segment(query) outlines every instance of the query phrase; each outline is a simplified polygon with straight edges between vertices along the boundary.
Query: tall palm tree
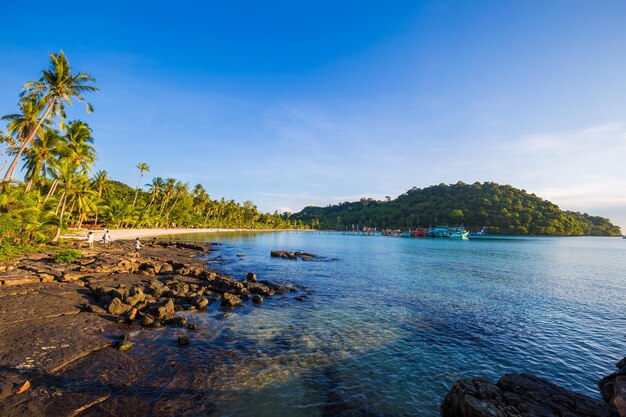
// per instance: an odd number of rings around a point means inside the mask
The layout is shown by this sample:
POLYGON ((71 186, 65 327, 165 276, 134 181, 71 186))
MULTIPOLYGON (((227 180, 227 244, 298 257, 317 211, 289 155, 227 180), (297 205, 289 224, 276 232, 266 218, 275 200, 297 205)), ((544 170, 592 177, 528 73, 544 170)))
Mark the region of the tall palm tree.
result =
POLYGON ((146 163, 142 162, 137 165, 136 168, 139 169, 140 175, 139 180, 137 184, 135 195, 133 202, 133 207, 135 206, 138 195, 140 185, 143 177, 143 173, 145 172, 149 172, 150 168, 149 167, 146 163))
POLYGON ((63 142, 60 152, 62 157, 71 159, 75 161, 86 171, 91 171, 91 165, 96 161, 96 153, 95 148, 92 144, 94 140, 92 136, 92 130, 87 124, 79 120, 76 120, 68 123, 65 135, 62 136, 63 142))
MULTIPOLYGON (((110 186, 109 179, 107 171, 101 170, 94 175, 91 181, 91 187, 96 193, 96 194, 100 204, 102 198, 106 196, 110 186)), ((95 218, 94 223, 98 225, 99 208, 97 203, 95 209, 95 218)))
POLYGON ((12 162, 6 172, 3 182, 9 182, 11 181, 18 162, 25 150, 27 145, 33 140, 36 135, 42 135, 46 127, 50 124, 50 120, 40 120, 39 117, 45 106, 43 102, 36 96, 27 96, 21 98, 18 105, 20 113, 6 115, 1 118, 8 121, 8 133, 14 135, 20 143, 19 149, 17 148, 12 162))
POLYGON ((22 143, 18 152, 6 173, 3 182, 10 181, 16 166, 25 148, 30 144, 41 127, 51 116, 59 116, 62 122, 65 120, 65 103, 72 105, 72 98, 85 103, 88 114, 93 111, 93 106, 85 101, 81 94, 89 92, 98 92, 97 88, 89 84, 96 80, 85 72, 72 73, 70 65, 63 51, 49 54, 50 64, 48 69, 42 71, 42 75, 39 81, 27 82, 23 88, 23 95, 37 100, 43 112, 34 128, 21 138, 22 143))
POLYGON ((26 172, 25 178, 28 182, 25 191, 29 191, 35 183, 37 183, 42 177, 45 179, 47 175, 47 170, 49 163, 55 160, 58 156, 59 148, 61 141, 59 134, 56 130, 48 129, 41 135, 37 136, 33 142, 31 147, 27 149, 24 154, 25 158, 24 168, 26 172))
POLYGON ((56 179, 58 183, 62 185, 62 193, 58 203, 56 212, 58 215, 58 224, 57 229, 52 241, 58 241, 63 226, 66 207, 68 199, 68 195, 70 195, 74 188, 77 176, 81 175, 80 166, 76 161, 68 159, 61 159, 58 164, 56 174, 56 179))
POLYGON ((150 207, 155 203, 160 196, 163 191, 163 188, 165 184, 161 177, 155 177, 150 184, 146 184, 149 188, 148 193, 149 191, 150 199, 147 211, 149 211, 150 207))

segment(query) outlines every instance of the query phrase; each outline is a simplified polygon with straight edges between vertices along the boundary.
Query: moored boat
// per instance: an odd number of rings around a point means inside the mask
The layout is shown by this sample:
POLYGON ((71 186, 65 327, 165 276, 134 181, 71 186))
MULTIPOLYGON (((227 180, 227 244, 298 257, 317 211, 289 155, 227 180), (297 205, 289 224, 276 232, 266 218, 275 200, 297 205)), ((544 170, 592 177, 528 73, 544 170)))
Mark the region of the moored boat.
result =
POLYGON ((440 226, 435 226, 437 227, 427 229, 426 236, 431 237, 457 238, 462 239, 467 239, 469 232, 465 230, 463 226, 456 227, 440 226))
POLYGON ((425 237, 428 230, 428 228, 418 228, 414 229, 410 229, 409 233, 411 237, 425 237))

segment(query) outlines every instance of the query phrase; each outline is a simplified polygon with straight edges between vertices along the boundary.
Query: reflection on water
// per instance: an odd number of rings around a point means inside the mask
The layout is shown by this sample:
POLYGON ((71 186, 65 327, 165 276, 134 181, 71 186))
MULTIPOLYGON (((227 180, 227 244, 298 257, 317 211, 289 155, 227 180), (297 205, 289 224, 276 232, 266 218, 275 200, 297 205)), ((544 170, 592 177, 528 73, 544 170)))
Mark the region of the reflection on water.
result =
POLYGON ((189 347, 179 348, 170 341, 180 329, 166 328, 139 332, 141 352, 170 361, 170 383, 189 387, 193 400, 178 414, 234 416, 353 415, 434 416, 449 387, 458 378, 479 375, 494 379, 507 372, 531 372, 573 390, 596 396, 596 380, 612 370, 613 363, 624 355, 626 324, 623 296, 626 285, 626 243, 617 238, 534 238, 503 240, 460 241, 351 236, 308 233, 264 233, 256 234, 186 235, 184 239, 220 241, 223 262, 210 265, 238 278, 251 269, 262 279, 292 281, 312 292, 305 302, 296 301, 294 294, 267 299, 261 306, 248 305, 224 314, 215 304, 206 312, 183 312, 199 326, 189 347), (307 251, 338 260, 327 262, 306 262, 269 258, 272 249, 307 251))

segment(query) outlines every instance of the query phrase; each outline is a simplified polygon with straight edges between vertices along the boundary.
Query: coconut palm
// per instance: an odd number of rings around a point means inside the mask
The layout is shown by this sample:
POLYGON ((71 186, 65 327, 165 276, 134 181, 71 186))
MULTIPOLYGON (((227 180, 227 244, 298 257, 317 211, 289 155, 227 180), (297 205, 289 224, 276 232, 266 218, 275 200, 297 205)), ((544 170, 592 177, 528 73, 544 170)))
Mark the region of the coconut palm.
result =
POLYGON ((133 207, 135 206, 138 195, 140 185, 143 177, 143 173, 145 172, 149 172, 150 168, 147 164, 142 162, 143 163, 140 163, 135 167, 139 170, 140 174, 139 181, 138 181, 133 202, 133 207))
POLYGON ((3 120, 9 121, 8 126, 8 133, 15 136, 20 145, 19 148, 14 146, 13 160, 6 172, 3 182, 9 182, 11 181, 18 162, 25 150, 27 145, 38 135, 41 136, 44 132, 45 128, 50 124, 50 120, 44 120, 40 124, 39 115, 43 110, 44 106, 43 102, 36 96, 26 96, 21 99, 18 105, 20 112, 15 114, 10 114, 2 117, 3 120), (26 140, 32 136, 28 141, 26 140))
MULTIPOLYGON (((102 198, 106 196, 109 189, 109 179, 107 171, 103 170, 99 170, 94 176, 91 181, 91 187, 96 193, 98 199, 98 203, 102 202, 102 198)), ((95 212, 95 218, 94 223, 98 225, 99 207, 96 203, 95 212)))
POLYGON ((68 122, 66 132, 63 136, 62 146, 60 150, 62 157, 71 159, 77 162, 84 171, 91 171, 91 167, 96 159, 96 153, 95 148, 92 144, 94 140, 92 136, 92 130, 87 124, 79 120, 68 122))
POLYGON ((16 166, 24 150, 33 140, 49 117, 59 116, 62 122, 65 120, 65 103, 72 105, 73 98, 86 103, 88 113, 93 112, 93 106, 85 101, 81 94, 89 92, 95 92, 99 90, 88 83, 95 82, 94 78, 83 72, 72 74, 70 65, 63 51, 57 54, 49 53, 50 65, 48 69, 43 71, 39 81, 27 82, 23 88, 23 94, 27 100, 35 100, 36 106, 39 111, 37 115, 41 114, 34 126, 21 137, 21 146, 3 178, 3 182, 10 181, 16 166))
POLYGON ((58 216, 58 224, 57 229, 52 241, 56 241, 59 239, 62 228, 64 224, 64 219, 68 197, 72 192, 76 182, 77 176, 81 175, 80 165, 77 161, 69 159, 63 159, 58 162, 56 169, 56 177, 57 183, 61 185, 63 190, 55 211, 58 216))
POLYGON ((55 160, 58 156, 61 139, 58 132, 52 129, 48 129, 41 135, 37 136, 33 142, 31 147, 27 149, 24 154, 25 158, 24 168, 26 171, 25 179, 28 180, 25 191, 29 191, 35 183, 37 183, 42 177, 47 178, 47 169, 50 162, 55 160))

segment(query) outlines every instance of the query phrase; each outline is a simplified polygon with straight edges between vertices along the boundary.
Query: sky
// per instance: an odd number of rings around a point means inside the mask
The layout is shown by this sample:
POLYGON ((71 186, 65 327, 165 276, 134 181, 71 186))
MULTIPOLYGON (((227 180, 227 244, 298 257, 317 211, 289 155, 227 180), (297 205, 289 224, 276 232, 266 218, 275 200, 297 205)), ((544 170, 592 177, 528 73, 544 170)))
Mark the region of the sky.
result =
POLYGON ((212 197, 254 201, 262 211, 298 211, 308 205, 325 205, 367 197, 397 196, 414 186, 421 188, 440 183, 492 181, 524 189, 568 209, 609 217, 626 232, 626 3, 622 0, 372 1, 292 1, 66 2, 54 7, 40 1, 22 2, 0 0, 0 114, 14 113, 22 83, 38 78, 50 51, 65 51, 73 68, 93 75, 101 92, 88 97, 96 110, 91 116, 76 104, 69 111, 70 118, 80 118, 92 126, 98 152, 97 169, 106 169, 112 177, 134 186, 138 179, 137 163, 146 162, 151 168, 144 183, 155 175, 203 184, 212 197))

